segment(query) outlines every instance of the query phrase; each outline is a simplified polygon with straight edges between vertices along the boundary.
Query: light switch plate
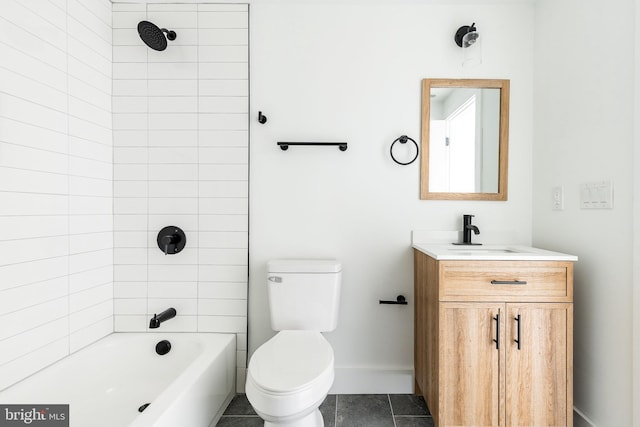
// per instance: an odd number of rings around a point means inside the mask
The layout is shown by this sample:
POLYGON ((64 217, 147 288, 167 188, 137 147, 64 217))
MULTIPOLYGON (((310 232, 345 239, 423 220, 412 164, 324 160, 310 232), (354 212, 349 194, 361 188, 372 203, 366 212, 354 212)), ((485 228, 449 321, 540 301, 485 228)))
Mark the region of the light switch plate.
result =
POLYGON ((552 209, 555 210, 559 211, 564 210, 564 200, 563 187, 561 186, 554 186, 552 192, 552 209))
POLYGON ((611 181, 599 181, 601 182, 582 183, 580 190, 580 205, 582 209, 613 209, 613 185, 611 181))

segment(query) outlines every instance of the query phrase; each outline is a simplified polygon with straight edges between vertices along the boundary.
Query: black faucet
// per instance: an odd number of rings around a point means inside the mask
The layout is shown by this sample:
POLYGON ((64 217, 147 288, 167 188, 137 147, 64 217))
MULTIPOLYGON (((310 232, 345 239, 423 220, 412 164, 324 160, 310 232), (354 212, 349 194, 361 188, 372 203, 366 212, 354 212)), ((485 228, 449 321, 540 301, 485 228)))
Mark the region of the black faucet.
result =
POLYGON ((150 329, 154 329, 159 327, 161 323, 167 320, 171 319, 175 317, 177 313, 175 308, 170 308, 158 314, 154 314, 153 318, 151 318, 149 326, 150 329))
POLYGON ((477 226, 471 224, 474 215, 464 214, 463 217, 463 240, 462 245, 482 245, 478 243, 472 243, 471 239, 472 237, 472 231, 477 235, 481 233, 477 226))

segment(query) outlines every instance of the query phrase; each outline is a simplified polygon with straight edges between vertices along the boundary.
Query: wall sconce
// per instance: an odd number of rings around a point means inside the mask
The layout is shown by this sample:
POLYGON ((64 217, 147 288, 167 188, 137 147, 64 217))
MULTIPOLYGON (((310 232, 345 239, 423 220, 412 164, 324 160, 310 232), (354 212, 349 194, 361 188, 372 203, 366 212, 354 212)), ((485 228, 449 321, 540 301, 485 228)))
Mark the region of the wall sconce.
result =
POLYGON ((473 66, 481 64, 482 61, 481 50, 480 36, 475 26, 475 22, 469 26, 461 26, 456 32, 454 39, 457 45, 462 48, 463 54, 462 66, 473 66))

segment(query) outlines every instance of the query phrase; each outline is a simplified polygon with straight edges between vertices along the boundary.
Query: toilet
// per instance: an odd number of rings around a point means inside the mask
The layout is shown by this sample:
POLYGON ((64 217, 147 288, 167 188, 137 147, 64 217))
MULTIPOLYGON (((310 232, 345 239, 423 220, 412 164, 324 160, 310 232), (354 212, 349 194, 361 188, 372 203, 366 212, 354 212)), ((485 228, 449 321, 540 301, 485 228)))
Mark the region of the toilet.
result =
POLYGON ((249 363, 246 384, 246 396, 256 412, 265 422, 264 427, 324 427, 324 422, 319 407, 326 397, 334 381, 334 358, 333 349, 321 333, 334 330, 337 325, 341 283, 341 263, 335 260, 273 260, 268 263, 267 286, 272 330, 279 332, 255 351, 249 363))

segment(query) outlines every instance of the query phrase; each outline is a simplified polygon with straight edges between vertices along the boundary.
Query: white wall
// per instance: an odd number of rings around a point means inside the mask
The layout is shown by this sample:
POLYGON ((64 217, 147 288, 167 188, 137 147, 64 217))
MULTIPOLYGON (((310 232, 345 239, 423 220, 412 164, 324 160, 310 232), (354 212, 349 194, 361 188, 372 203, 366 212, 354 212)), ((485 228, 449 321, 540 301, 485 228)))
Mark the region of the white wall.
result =
POLYGON ((632 426, 632 403, 633 239, 634 221, 632 199, 634 116, 634 87, 638 82, 633 48, 635 17, 633 0, 600 1, 596 0, 538 0, 536 6, 534 171, 533 216, 533 241, 535 245, 579 255, 579 261, 575 266, 574 406, 597 426, 632 426), (610 210, 580 210, 579 205, 579 183, 610 179, 614 184, 614 208, 610 210), (564 185, 565 211, 551 211, 551 190, 556 185, 564 185))
POLYGON ((177 317, 162 325, 157 331, 221 332, 238 334, 239 390, 244 384, 244 368, 246 359, 248 239, 248 5, 178 4, 117 4, 113 4, 114 75, 113 87, 114 133, 114 202, 115 222, 114 243, 115 331, 147 331, 150 317, 170 307, 176 307, 177 317), (140 20, 149 20, 161 27, 176 31, 177 37, 164 52, 153 51, 141 41, 136 28, 140 20), (156 243, 157 234, 164 226, 182 227, 188 237, 185 249, 178 254, 165 256, 156 243))
MULTIPOLYGON (((633 426, 640 426, 640 221, 634 221, 633 276, 633 387, 633 426)), ((635 79, 634 83, 635 91, 634 115, 633 170, 633 218, 640 218, 640 121, 639 117, 640 111, 640 79, 636 73, 640 68, 640 0, 635 0, 635 41, 634 45, 635 67, 635 79)))
POLYGON ((413 361, 413 260, 410 246, 412 229, 447 230, 460 229, 463 213, 475 214, 482 242, 502 231, 511 232, 513 242, 531 243, 531 178, 533 71, 533 7, 532 3, 439 5, 411 2, 354 2, 277 2, 251 4, 251 102, 249 352, 254 350, 273 334, 269 326, 265 274, 267 260, 280 257, 336 257, 344 263, 342 302, 338 329, 326 335, 335 349, 337 376, 333 392, 411 392, 413 361), (395 164, 388 153, 391 142, 404 133, 419 141, 420 125, 421 79, 429 77, 511 78, 509 201, 505 202, 419 201, 419 161, 407 167, 395 164), (458 27, 475 21, 483 39, 483 65, 469 69, 461 68, 462 54, 452 39, 458 27), (276 146, 277 141, 348 141, 349 149, 342 153, 336 148, 290 148, 285 153, 276 146), (394 299, 400 292, 408 297, 409 307, 378 305, 378 299, 394 299), (256 120, 258 109, 268 116, 268 122, 261 126, 256 120))
POLYGON ((3 0, 0 9, 0 27, 4 30, 0 45, 0 224, 3 231, 0 242, 0 390, 111 332, 113 328, 112 305, 112 221, 111 60, 111 3, 106 0, 29 1, 3 0))

